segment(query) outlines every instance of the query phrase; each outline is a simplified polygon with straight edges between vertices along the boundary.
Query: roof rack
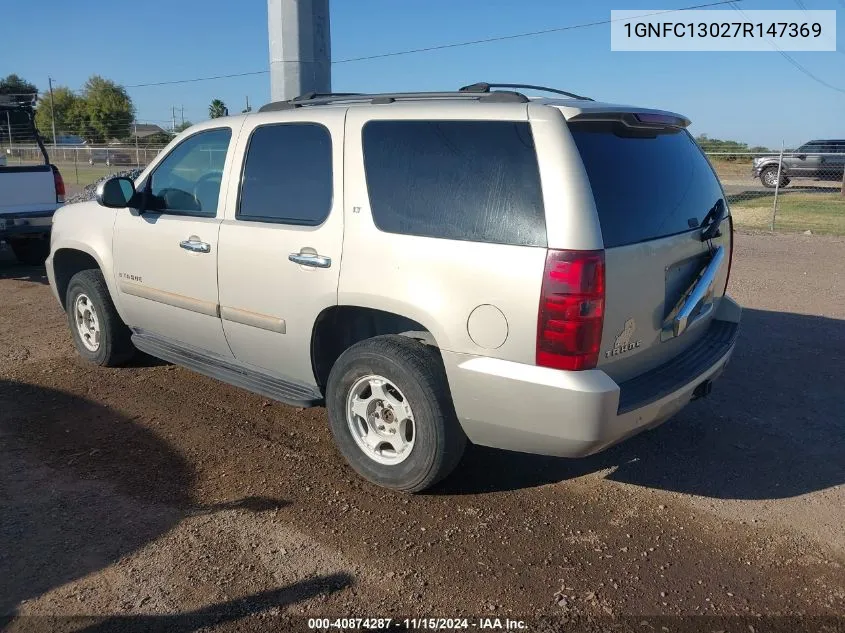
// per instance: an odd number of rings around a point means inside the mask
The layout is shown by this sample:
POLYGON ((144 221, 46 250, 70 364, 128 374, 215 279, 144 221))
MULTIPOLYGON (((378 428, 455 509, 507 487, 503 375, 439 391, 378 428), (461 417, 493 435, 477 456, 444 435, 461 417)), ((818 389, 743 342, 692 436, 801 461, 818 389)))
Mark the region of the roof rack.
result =
POLYGON ((35 106, 37 98, 37 95, 12 94, 13 95, 0 95, 0 110, 33 110, 35 106))
POLYGON ((334 103, 360 103, 385 104, 401 101, 449 99, 472 99, 485 102, 514 103, 526 103, 530 100, 521 93, 510 91, 489 91, 481 91, 421 92, 370 94, 348 93, 333 93, 327 94, 307 93, 289 100, 272 102, 261 107, 258 111, 263 112, 285 110, 306 106, 324 105, 334 103))
POLYGON ((553 88, 543 86, 524 84, 512 84, 480 82, 459 88, 461 92, 478 93, 490 93, 492 88, 502 88, 521 89, 536 90, 561 95, 580 100, 594 101, 593 99, 573 93, 553 88))

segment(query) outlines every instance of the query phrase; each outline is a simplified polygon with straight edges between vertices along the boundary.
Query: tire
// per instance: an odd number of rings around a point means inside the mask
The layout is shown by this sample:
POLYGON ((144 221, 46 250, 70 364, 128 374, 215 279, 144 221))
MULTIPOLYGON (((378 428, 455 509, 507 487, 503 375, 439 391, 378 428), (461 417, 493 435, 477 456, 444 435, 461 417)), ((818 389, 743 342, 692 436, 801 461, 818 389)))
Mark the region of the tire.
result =
POLYGON ((390 335, 371 338, 353 345, 340 356, 332 368, 328 379, 326 403, 332 433, 337 447, 354 470, 367 480, 381 486, 407 492, 417 492, 427 489, 450 474, 460 461, 467 441, 455 414, 442 361, 436 349, 406 337, 390 335), (368 409, 380 412, 381 420, 369 415, 366 424, 360 416, 348 415, 348 406, 354 393, 370 395, 368 409), (383 443, 380 449, 365 448, 362 438, 366 430, 366 437, 378 441, 385 437, 390 441, 404 443, 407 449, 391 455, 391 444, 383 443), (382 382, 375 378, 384 378, 383 388, 390 399, 378 400, 370 384, 382 382), (398 416, 378 406, 387 403, 391 412, 400 410, 398 416), (407 431, 410 417, 413 421, 409 444, 407 431), (387 431, 375 431, 379 423, 381 428, 387 431), (382 463, 399 459, 398 463, 382 463), (398 431, 398 435, 385 435, 398 431))
POLYGON ((68 322, 76 349, 84 359, 96 365, 111 367, 122 365, 133 357, 135 349, 131 341, 131 331, 122 321, 114 306, 101 271, 96 269, 82 270, 73 276, 69 283, 66 295, 66 309, 68 322), (88 343, 83 339, 82 329, 86 330, 88 343))
POLYGON ((49 237, 17 239, 9 240, 9 243, 18 261, 24 265, 33 266, 38 266, 43 265, 49 254, 50 248, 50 242, 49 237))
MULTIPOLYGON (((760 180, 764 187, 769 188, 775 188, 777 185, 778 168, 775 164, 774 166, 769 166, 763 169, 760 173, 760 180)), ((788 185, 791 179, 782 174, 781 175, 779 186, 784 187, 788 185)))

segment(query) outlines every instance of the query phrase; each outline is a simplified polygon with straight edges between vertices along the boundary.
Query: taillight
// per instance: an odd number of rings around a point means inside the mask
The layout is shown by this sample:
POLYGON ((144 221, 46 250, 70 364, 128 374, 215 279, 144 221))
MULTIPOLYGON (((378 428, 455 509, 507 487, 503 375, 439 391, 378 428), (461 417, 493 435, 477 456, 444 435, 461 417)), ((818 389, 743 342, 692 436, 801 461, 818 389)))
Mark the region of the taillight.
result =
POLYGON ((56 203, 65 203, 65 194, 66 196, 65 186, 63 179, 58 169, 55 165, 50 165, 53 173, 56 196, 56 203))
POLYGON ((603 251, 575 251, 549 250, 547 253, 539 307, 536 352, 536 365, 558 369, 575 370, 591 369, 597 365, 602 333, 605 296, 605 267, 603 251))

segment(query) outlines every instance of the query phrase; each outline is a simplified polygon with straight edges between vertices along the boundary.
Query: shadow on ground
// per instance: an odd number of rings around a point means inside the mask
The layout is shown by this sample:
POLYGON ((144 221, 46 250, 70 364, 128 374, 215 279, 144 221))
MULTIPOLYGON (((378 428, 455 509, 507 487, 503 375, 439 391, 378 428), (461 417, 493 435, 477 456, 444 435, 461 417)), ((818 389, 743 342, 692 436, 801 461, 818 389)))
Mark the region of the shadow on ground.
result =
MULTIPOLYGON (((289 502, 255 496, 212 505, 197 504, 191 496, 195 477, 190 465, 158 436, 108 408, 67 393, 23 383, 0 379, 0 518, 0 617, 13 615, 21 601, 37 597, 47 591, 101 569, 134 552, 170 530, 186 516, 235 509, 257 512, 282 508, 289 502)), ((274 600, 286 602, 317 588, 292 587, 255 598, 256 604, 274 600)), ((210 610, 219 615, 227 605, 219 605, 210 610)), ((211 613, 196 613, 200 621, 211 613)))
MULTIPOLYGON (((160 615, 135 615, 100 618, 91 617, 31 616, 15 620, 22 630, 32 629, 57 631, 69 628, 80 633, 103 633, 117 631, 124 633, 146 632, 185 633, 213 628, 217 630, 225 624, 269 612, 273 613, 273 618, 263 621, 250 621, 246 631, 273 631, 284 630, 285 618, 279 618, 275 611, 296 603, 344 589, 354 584, 353 578, 345 572, 326 576, 318 576, 283 587, 258 593, 186 613, 160 615)), ((234 630, 244 630, 239 626, 234 630)), ((4 620, 0 616, 0 625, 4 620)), ((7 617, 7 623, 13 621, 7 617)))
POLYGON ((746 309, 743 313, 741 331, 732 360, 708 398, 694 402, 660 428, 635 437, 598 455, 578 460, 543 457, 471 446, 456 473, 433 491, 437 494, 463 494, 524 488, 553 483, 612 467, 608 479, 646 487, 723 499, 776 499, 814 492, 845 482, 845 321, 814 316, 746 309))
POLYGON ((33 283, 48 284, 45 267, 43 266, 26 266, 18 263, 11 250, 2 242, 0 242, 0 279, 12 279, 33 282, 33 283))

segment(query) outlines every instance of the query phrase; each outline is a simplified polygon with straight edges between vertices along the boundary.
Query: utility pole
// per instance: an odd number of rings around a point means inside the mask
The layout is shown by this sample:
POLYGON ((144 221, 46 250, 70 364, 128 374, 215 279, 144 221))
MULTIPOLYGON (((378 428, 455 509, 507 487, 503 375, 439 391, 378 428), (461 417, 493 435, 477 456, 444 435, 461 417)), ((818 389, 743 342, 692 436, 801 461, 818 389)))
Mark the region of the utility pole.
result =
POLYGON ((176 124, 176 108, 175 106, 171 106, 172 122, 172 126, 171 131, 175 132, 176 124))
POLYGON ((183 127, 185 122, 184 113, 184 105, 181 105, 181 124, 183 127))
POLYGON ((134 135, 136 154, 136 168, 140 168, 139 140, 138 136, 137 127, 137 120, 133 121, 134 127, 134 135))
POLYGON ((243 113, 247 113, 251 112, 251 107, 249 103, 249 97, 247 94, 246 99, 246 106, 244 110, 243 109, 243 113))
MULTIPOLYGON (((7 127, 9 140, 9 145, 11 149, 13 144, 13 143, 11 127, 10 120, 10 114, 8 110, 6 112, 7 123, 7 127)), ((845 186, 843 189, 844 193, 845 191, 845 186)))
POLYGON ((56 150, 56 135, 55 116, 53 95, 52 80, 49 76, 48 81, 50 97, 51 111, 52 128, 53 142, 53 149, 56 150))
POLYGON ((331 57, 329 0, 267 0, 271 87, 271 97, 272 101, 287 100, 308 92, 326 93, 331 92, 331 57))

